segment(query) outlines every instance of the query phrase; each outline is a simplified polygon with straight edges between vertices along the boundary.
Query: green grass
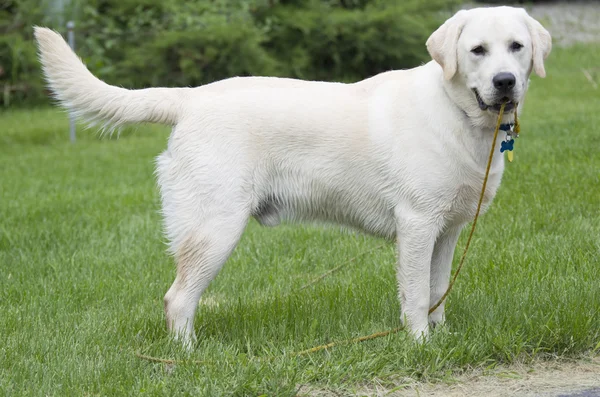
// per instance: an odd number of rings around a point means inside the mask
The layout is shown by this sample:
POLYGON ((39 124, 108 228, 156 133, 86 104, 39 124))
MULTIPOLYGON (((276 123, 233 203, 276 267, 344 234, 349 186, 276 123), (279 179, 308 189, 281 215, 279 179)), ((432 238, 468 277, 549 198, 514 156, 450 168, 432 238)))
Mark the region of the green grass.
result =
MULTIPOLYGON (((600 62, 600 47, 584 46, 555 51, 549 60, 547 80, 534 77, 522 121, 523 132, 515 151, 516 162, 507 166, 502 187, 490 211, 480 221, 464 272, 449 299, 447 327, 435 331, 428 344, 418 345, 401 333, 362 344, 342 347, 305 357, 291 357, 285 354, 317 345, 399 326, 399 305, 396 294, 394 249, 391 245, 360 258, 313 287, 299 291, 299 287, 324 272, 381 243, 373 238, 326 228, 294 225, 267 230, 252 222, 236 251, 206 293, 195 323, 200 342, 191 354, 168 340, 164 322, 162 298, 174 278, 173 260, 165 254, 152 159, 166 146, 167 129, 144 126, 124 133, 120 139, 97 139, 92 132, 79 132, 77 145, 68 144, 68 119, 57 110, 13 111, 0 116, 0 395, 133 395, 142 394, 245 395, 294 395, 301 384, 348 394, 376 383, 393 388, 402 376, 426 380, 443 379, 471 368, 556 356, 578 357, 600 347, 600 178, 600 144, 598 140, 600 92, 593 89, 579 69, 596 67, 600 62), (136 351, 156 356, 205 361, 168 367, 137 359, 136 351)), ((465 245, 465 231, 457 252, 465 245)))

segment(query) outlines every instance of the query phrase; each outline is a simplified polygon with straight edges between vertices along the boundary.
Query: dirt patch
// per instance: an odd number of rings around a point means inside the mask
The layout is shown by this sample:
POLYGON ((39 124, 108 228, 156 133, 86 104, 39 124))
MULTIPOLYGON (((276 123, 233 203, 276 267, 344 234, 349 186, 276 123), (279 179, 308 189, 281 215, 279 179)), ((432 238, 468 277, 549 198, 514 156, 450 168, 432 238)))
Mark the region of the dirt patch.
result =
POLYGON ((588 391, 588 396, 600 396, 600 355, 575 362, 555 361, 538 362, 534 365, 518 365, 496 369, 492 371, 475 371, 470 374, 461 376, 453 380, 451 384, 446 383, 432 384, 415 383, 402 389, 391 392, 383 389, 370 391, 364 394, 374 396, 384 395, 395 396, 446 397, 459 397, 482 396, 489 397, 512 396, 527 397, 532 396, 555 397, 567 395, 575 395, 583 391, 588 391))
POLYGON ((345 391, 321 389, 305 385, 298 390, 297 396, 312 397, 364 396, 431 397, 540 397, 600 397, 600 356, 596 355, 573 361, 560 360, 542 361, 527 365, 522 364, 496 368, 492 370, 477 370, 437 383, 427 383, 417 382, 412 379, 399 377, 393 381, 397 386, 390 385, 390 378, 378 385, 377 378, 372 385, 350 391, 345 391))

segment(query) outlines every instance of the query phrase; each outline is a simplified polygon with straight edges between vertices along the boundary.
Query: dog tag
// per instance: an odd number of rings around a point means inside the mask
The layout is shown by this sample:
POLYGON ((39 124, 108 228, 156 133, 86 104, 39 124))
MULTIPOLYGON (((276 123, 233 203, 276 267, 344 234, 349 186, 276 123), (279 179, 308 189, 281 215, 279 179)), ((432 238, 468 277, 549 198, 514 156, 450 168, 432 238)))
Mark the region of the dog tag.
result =
POLYGON ((513 131, 513 126, 511 126, 506 130, 506 136, 505 140, 501 142, 501 146, 500 151, 502 153, 506 151, 507 153, 507 158, 509 162, 512 162, 514 157, 513 151, 514 149, 515 138, 519 136, 517 132, 513 131))

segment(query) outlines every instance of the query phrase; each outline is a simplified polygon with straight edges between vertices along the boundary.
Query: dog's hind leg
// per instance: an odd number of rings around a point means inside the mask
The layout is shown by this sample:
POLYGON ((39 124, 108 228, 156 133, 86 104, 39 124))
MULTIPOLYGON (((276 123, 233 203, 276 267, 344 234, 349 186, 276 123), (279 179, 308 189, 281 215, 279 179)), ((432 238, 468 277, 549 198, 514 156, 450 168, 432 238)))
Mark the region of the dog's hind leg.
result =
POLYGON ((164 300, 167 325, 170 332, 188 346, 196 339, 193 328, 194 318, 200 296, 219 271, 237 244, 246 224, 248 217, 243 215, 239 217, 214 219, 205 223, 203 227, 188 233, 186 238, 176 248, 175 257, 177 269, 177 274, 175 280, 165 296, 164 300))
POLYGON ((170 153, 166 152, 158 158, 158 183, 160 187, 163 204, 163 213, 167 236, 170 241, 170 250, 175 257, 177 274, 175 280, 165 296, 164 301, 167 324, 169 331, 189 347, 194 339, 193 323, 200 296, 222 267, 239 241, 250 215, 250 205, 247 201, 248 190, 236 183, 236 178, 231 177, 237 171, 230 167, 220 167, 220 178, 213 164, 206 164, 194 169, 192 163, 173 159, 170 153))

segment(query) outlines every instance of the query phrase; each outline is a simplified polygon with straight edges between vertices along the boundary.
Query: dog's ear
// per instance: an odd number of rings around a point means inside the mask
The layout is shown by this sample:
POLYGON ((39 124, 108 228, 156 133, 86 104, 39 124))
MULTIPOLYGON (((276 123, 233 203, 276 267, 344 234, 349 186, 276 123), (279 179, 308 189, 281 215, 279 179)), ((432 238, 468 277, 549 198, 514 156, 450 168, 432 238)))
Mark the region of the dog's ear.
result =
POLYGON ((448 20, 434 32, 430 36, 426 43, 428 51, 432 58, 442 67, 445 79, 450 80, 456 74, 458 66, 457 53, 457 43, 461 32, 465 24, 467 11, 461 10, 448 20))
POLYGON ((536 74, 542 78, 546 76, 544 65, 544 61, 550 53, 552 46, 552 41, 550 33, 536 20, 530 16, 525 11, 525 19, 532 41, 532 50, 533 54, 532 56, 533 68, 536 74))

